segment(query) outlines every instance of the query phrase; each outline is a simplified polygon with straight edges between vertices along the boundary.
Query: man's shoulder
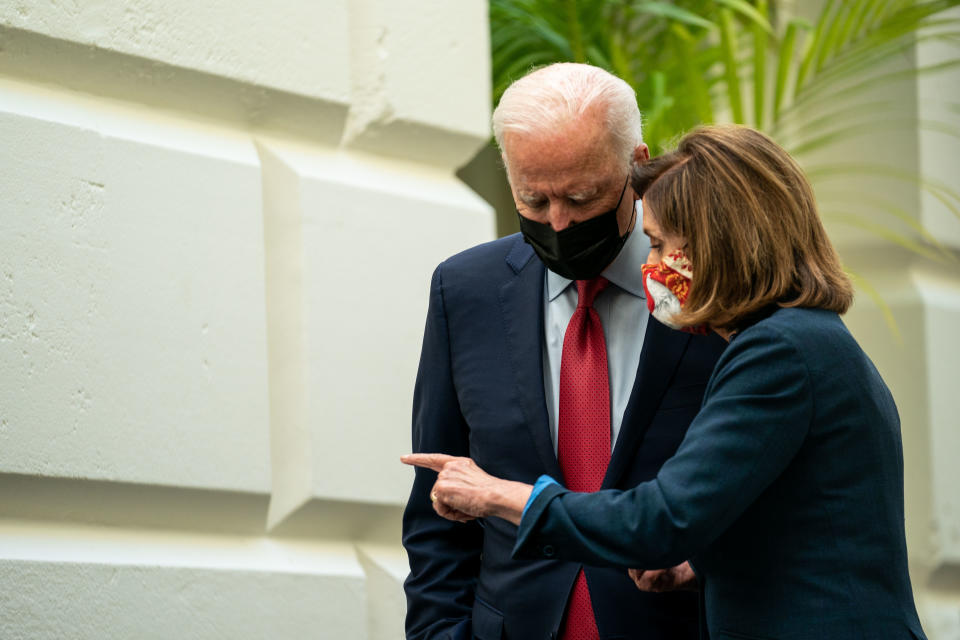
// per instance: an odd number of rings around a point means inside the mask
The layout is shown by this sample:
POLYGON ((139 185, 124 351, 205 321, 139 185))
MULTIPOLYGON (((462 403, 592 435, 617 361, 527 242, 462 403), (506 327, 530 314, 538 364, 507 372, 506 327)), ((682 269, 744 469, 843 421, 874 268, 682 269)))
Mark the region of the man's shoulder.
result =
POLYGON ((522 269, 534 255, 532 250, 523 240, 521 234, 517 233, 471 247, 448 258, 437 267, 445 277, 455 277, 462 276, 488 278, 501 274, 515 273, 522 269))

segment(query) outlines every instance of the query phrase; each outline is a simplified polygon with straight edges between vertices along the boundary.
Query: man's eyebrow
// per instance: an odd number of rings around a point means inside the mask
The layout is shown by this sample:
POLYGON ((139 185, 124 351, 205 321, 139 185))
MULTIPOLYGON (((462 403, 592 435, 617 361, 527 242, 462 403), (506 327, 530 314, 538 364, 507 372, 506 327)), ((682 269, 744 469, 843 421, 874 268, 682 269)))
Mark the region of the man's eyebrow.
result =
POLYGON ((526 191, 518 190, 517 195, 520 200, 524 202, 531 202, 541 200, 543 196, 541 193, 534 191, 526 191))
POLYGON ((600 187, 595 185, 581 189, 581 190, 571 192, 568 197, 574 200, 581 200, 595 197, 600 191, 600 187))

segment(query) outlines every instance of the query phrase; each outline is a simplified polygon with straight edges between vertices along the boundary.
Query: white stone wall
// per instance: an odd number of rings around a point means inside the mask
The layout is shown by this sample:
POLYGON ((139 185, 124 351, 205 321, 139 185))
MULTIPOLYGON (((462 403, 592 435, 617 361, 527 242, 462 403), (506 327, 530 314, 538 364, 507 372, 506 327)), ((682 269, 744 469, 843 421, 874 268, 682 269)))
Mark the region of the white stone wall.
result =
MULTIPOLYGON (((921 76, 917 82, 917 105, 922 127, 918 135, 919 168, 932 184, 920 193, 920 220, 953 258, 952 262, 918 264, 910 271, 922 310, 924 380, 926 384, 920 401, 926 406, 928 436, 922 440, 927 457, 914 470, 921 477, 929 476, 927 490, 913 500, 923 500, 929 515, 917 531, 918 566, 920 607, 932 640, 960 640, 960 455, 960 197, 953 196, 951 208, 935 194, 942 194, 941 185, 960 194, 960 147, 957 143, 957 133, 946 136, 937 123, 947 123, 954 132, 960 132, 960 69, 935 76, 921 76)), ((920 70, 957 57, 958 49, 944 41, 926 41, 918 47, 916 64, 920 70)), ((960 20, 960 9, 952 9, 949 16, 960 20)))
POLYGON ((454 173, 488 138, 489 62, 486 3, 480 0, 160 1, 11 0, 0 4, 0 622, 0 638, 15 640, 130 638, 402 638, 404 558, 399 542, 399 517, 413 475, 396 458, 409 449, 409 413, 431 270, 443 257, 494 236, 492 212, 454 173))

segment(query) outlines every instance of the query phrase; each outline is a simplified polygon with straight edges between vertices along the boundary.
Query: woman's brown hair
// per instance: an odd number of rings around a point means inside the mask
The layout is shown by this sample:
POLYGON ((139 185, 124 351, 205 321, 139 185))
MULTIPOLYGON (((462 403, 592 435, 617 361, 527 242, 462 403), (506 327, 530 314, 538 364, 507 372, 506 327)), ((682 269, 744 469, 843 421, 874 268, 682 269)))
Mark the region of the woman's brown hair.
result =
POLYGON ((652 215, 666 234, 680 235, 687 240, 687 250, 694 272, 689 295, 676 322, 685 325, 707 324, 721 329, 736 330, 771 306, 821 308, 844 314, 852 302, 853 288, 818 216, 813 191, 797 163, 779 146, 762 133, 744 126, 724 125, 698 128, 682 138, 677 149, 633 168, 632 188, 644 198, 644 215, 652 215))

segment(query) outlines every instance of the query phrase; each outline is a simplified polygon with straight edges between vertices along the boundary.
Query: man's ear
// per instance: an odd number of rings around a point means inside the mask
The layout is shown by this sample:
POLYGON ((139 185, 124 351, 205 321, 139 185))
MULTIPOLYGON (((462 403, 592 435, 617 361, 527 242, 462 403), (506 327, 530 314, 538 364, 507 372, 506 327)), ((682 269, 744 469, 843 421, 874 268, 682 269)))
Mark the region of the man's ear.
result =
MULTIPOLYGON (((642 143, 634 149, 633 156, 633 165, 639 165, 648 161, 650 157, 649 150, 646 144, 642 143)), ((639 200, 641 196, 634 191, 634 199, 639 200)))
POLYGON ((644 143, 642 143, 636 147, 633 154, 633 160, 635 164, 640 164, 649 160, 650 156, 648 146, 644 143))

